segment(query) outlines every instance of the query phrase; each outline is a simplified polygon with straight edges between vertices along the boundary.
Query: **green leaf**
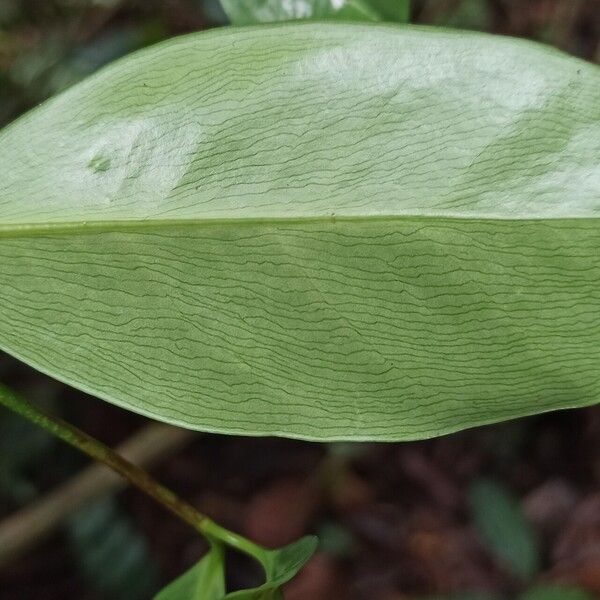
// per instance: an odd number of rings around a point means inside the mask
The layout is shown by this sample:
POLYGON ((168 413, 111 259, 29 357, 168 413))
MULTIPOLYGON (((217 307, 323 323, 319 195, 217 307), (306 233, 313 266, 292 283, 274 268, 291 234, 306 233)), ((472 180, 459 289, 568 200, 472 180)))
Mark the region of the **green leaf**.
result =
POLYGON ((558 586, 543 586, 532 589, 520 596, 520 600, 593 600, 593 596, 588 593, 578 589, 574 588, 558 586))
POLYGON ((400 440, 424 438, 537 412, 597 403, 600 390, 600 221, 600 68, 542 46, 508 38, 407 26, 305 23, 224 29, 178 38, 122 59, 26 115, 0 133, 0 347, 42 371, 111 402, 155 418, 204 431, 296 437, 317 440, 400 440))
POLYGON ((222 546, 217 543, 212 543, 208 553, 194 566, 180 577, 171 583, 155 596, 155 600, 222 600, 225 596, 224 552, 222 546))
POLYGON ((365 21, 402 20, 406 15, 406 9, 407 1, 393 2, 393 0, 248 0, 220 0, 224 10, 233 25, 247 25, 260 23, 301 19, 328 19, 365 21))
POLYGON ((317 539, 309 536, 278 550, 265 550, 259 558, 265 571, 266 577, 265 583, 257 588, 238 591, 226 594, 224 580, 224 557, 221 545, 214 543, 209 553, 195 566, 160 592, 154 600, 276 600, 283 599, 281 587, 296 575, 316 550, 317 539))
POLYGON ((475 482, 470 490, 470 499, 476 525, 482 537, 496 557, 516 575, 526 580, 534 576, 539 569, 539 551, 533 528, 523 515, 518 504, 505 488, 491 481, 482 479, 475 482))
POLYGON ((237 591, 226 595, 226 600, 273 600, 284 599, 280 588, 293 578, 306 563, 314 553, 317 547, 317 537, 307 536, 279 550, 265 551, 262 561, 266 576, 266 583, 254 589, 237 591))

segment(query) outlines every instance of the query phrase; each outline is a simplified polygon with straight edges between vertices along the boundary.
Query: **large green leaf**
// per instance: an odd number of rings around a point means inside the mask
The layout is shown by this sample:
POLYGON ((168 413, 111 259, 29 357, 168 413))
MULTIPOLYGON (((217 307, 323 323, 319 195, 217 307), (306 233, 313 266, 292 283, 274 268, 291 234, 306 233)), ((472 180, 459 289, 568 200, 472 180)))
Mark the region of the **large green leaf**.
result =
POLYGON ((357 21, 385 21, 408 22, 410 6, 409 0, 220 0, 224 10, 231 21, 234 25, 247 25, 259 23, 299 19, 333 19, 357 21))
POLYGON ((207 431, 284 435, 312 439, 415 439, 546 410, 595 404, 600 392, 600 68, 544 47, 515 39, 404 26, 303 23, 223 30, 178 38, 120 61, 38 108, 0 133, 0 347, 39 369, 112 402, 156 418, 207 431))

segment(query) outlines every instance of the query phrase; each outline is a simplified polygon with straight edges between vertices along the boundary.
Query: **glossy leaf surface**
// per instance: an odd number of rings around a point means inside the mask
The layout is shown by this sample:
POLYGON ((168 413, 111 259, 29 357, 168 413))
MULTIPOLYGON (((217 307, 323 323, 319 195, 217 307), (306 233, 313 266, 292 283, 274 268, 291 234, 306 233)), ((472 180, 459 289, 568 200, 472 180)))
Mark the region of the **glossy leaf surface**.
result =
POLYGON ((123 59, 23 117, 0 134, 0 347, 52 376, 122 406, 159 419, 207 431, 321 439, 416 439, 537 412, 596 403, 600 392, 600 68, 522 40, 404 26, 303 23, 229 29, 178 38, 123 59))

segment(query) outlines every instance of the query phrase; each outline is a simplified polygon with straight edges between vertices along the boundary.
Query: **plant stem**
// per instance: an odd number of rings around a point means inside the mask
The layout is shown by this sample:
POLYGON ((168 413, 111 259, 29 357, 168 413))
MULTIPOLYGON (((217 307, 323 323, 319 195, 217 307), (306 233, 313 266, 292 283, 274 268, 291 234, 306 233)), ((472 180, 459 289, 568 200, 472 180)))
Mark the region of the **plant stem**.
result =
POLYGON ((252 556, 264 564, 267 553, 265 549, 245 538, 220 526, 190 504, 181 499, 169 489, 158 482, 145 471, 127 460, 99 441, 74 426, 59 418, 47 414, 31 404, 4 386, 0 385, 0 404, 20 415, 96 460, 104 464, 161 504, 172 513, 190 525, 210 540, 218 541, 252 556))

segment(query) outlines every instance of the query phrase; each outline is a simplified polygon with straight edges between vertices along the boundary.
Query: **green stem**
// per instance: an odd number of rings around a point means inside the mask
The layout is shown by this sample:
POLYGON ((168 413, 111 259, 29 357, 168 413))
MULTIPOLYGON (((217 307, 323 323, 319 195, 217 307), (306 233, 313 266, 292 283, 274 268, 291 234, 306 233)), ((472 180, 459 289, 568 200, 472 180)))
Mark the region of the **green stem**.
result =
POLYGON ((131 463, 102 443, 79 429, 59 418, 45 413, 0 384, 0 404, 20 415, 115 471, 132 484, 156 500, 172 513, 190 525, 210 540, 221 542, 253 557, 264 565, 268 552, 260 546, 243 537, 220 526, 190 504, 181 499, 169 489, 158 482, 142 469, 131 463))

